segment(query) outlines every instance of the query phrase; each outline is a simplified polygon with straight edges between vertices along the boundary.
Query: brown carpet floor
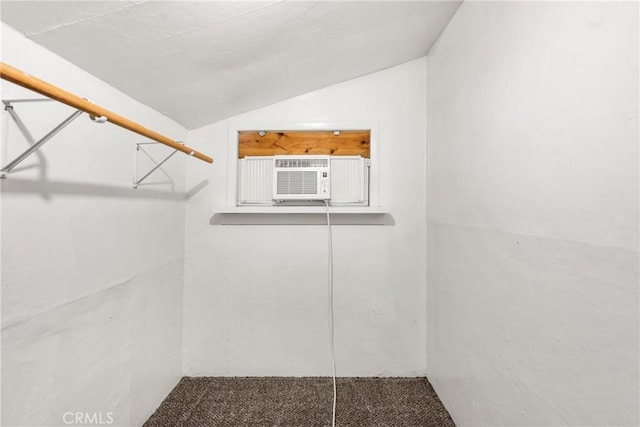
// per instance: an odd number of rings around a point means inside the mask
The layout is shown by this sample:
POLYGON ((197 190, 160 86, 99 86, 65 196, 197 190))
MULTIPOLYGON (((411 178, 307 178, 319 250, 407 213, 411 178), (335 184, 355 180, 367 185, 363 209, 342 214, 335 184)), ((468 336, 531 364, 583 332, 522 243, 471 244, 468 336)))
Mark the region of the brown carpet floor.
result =
MULTIPOLYGON (((184 377, 144 425, 144 427, 277 426, 299 427, 308 426, 331 426, 332 380, 325 377, 307 377, 301 378, 277 377, 184 377)), ((341 427, 354 426, 405 427, 455 427, 454 423, 426 378, 354 378, 346 377, 337 379, 338 392, 336 426, 341 427)))

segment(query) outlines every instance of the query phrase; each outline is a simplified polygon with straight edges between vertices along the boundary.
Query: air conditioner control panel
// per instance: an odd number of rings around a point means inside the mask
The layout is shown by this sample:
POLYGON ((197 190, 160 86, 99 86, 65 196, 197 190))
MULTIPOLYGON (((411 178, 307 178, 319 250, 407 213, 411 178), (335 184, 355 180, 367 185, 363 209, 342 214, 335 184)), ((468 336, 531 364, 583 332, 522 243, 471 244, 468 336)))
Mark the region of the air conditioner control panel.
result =
POLYGON ((329 194, 329 181, 328 172, 324 171, 321 176, 320 179, 320 193, 323 194, 329 194))

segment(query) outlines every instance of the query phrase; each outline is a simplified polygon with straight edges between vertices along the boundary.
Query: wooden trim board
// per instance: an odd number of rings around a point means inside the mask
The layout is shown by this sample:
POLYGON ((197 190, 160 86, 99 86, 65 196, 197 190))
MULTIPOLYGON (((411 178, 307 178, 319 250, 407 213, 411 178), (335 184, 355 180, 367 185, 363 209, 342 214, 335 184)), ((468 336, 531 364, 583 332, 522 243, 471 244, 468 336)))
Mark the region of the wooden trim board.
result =
POLYGON ((238 131, 238 159, 247 156, 299 155, 307 154, 312 155, 331 155, 336 156, 359 155, 365 158, 370 158, 370 130, 341 130, 339 135, 334 135, 334 131, 310 131, 266 131, 262 137, 258 131, 238 131))

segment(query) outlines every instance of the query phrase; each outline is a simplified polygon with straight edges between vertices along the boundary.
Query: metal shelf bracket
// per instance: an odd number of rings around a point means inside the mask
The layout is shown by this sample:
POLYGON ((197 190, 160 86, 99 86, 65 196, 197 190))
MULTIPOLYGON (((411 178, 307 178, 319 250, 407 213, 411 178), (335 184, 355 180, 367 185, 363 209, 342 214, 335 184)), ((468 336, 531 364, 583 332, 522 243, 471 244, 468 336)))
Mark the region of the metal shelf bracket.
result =
POLYGON ((19 103, 42 102, 54 101, 51 99, 44 99, 38 98, 36 99, 17 99, 1 100, 4 105, 4 109, 12 118, 30 145, 30 147, 19 155, 0 170, 0 179, 5 179, 10 172, 21 163, 40 148, 54 136, 84 112, 81 110, 77 110, 57 125, 43 137, 36 141, 30 133, 22 120, 14 108, 14 104, 19 103))
MULTIPOLYGON (((134 171, 133 188, 136 189, 140 184, 174 155, 180 150, 175 150, 158 163, 142 146, 147 145, 155 145, 159 143, 153 142, 147 142, 145 143, 136 143, 136 149, 134 163, 134 171), (138 178, 138 157, 140 152, 144 153, 155 165, 154 167, 140 178, 138 178)), ((176 141, 181 144, 184 145, 184 143, 180 141, 176 141)))

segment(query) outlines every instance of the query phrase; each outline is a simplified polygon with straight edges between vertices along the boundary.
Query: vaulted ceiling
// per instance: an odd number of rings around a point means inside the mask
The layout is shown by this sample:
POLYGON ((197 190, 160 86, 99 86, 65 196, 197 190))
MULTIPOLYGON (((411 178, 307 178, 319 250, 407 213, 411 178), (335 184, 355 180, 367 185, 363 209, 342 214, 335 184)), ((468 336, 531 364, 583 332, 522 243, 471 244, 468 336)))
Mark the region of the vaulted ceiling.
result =
POLYGON ((169 116, 188 128, 194 128, 291 97, 393 66, 425 55, 458 8, 460 1, 253 1, 3 1, 0 12, 2 21, 49 49, 138 100, 169 116))

